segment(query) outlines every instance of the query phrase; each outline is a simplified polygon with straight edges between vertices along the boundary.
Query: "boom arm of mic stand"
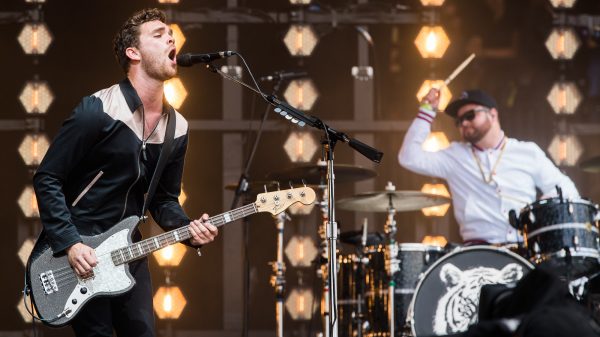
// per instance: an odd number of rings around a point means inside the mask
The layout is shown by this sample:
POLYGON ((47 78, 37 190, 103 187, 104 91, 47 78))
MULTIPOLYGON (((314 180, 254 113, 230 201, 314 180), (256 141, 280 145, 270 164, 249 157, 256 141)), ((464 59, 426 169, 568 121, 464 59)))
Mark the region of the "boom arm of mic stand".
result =
POLYGON ((350 138, 349 136, 330 127, 317 118, 306 114, 292 107, 286 103, 279 100, 272 95, 265 98, 276 107, 276 112, 300 126, 308 125, 318 129, 324 130, 337 141, 338 140, 348 143, 350 147, 351 147, 373 162, 380 163, 384 153, 366 144, 365 144, 354 138, 350 138))
POLYGON ((384 153, 356 139, 348 137, 345 133, 340 132, 330 127, 324 123, 318 118, 307 114, 278 99, 273 95, 268 96, 261 92, 251 87, 247 84, 221 71, 213 65, 209 63, 205 67, 211 71, 219 74, 223 77, 242 85, 258 94, 275 107, 275 111, 287 119, 300 126, 308 125, 315 128, 324 130, 336 141, 340 140, 349 144, 350 147, 354 149, 373 162, 380 163, 384 153))

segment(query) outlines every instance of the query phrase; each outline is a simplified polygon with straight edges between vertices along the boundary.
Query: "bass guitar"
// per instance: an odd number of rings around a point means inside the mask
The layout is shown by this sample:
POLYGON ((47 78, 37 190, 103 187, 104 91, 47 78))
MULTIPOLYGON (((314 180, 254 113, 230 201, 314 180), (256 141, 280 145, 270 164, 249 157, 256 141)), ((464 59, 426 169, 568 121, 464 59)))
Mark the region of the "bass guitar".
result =
MULTIPOLYGON (((132 236, 141 219, 137 216, 132 216, 122 220, 106 232, 93 236, 82 236, 83 243, 94 249, 98 262, 90 276, 85 278, 79 277, 70 266, 66 254, 55 256, 46 240, 37 240, 27 263, 26 285, 40 321, 49 326, 56 327, 67 325, 92 298, 99 296, 113 296, 125 293, 135 285, 135 281, 130 272, 128 263, 142 258, 159 249, 191 238, 189 227, 185 226, 138 242, 132 243, 132 236)), ((267 212, 275 215, 285 210, 293 204, 299 202, 305 205, 312 204, 315 199, 315 191, 308 187, 300 187, 291 189, 259 194, 255 202, 212 217, 208 220, 217 227, 259 212, 267 212)))

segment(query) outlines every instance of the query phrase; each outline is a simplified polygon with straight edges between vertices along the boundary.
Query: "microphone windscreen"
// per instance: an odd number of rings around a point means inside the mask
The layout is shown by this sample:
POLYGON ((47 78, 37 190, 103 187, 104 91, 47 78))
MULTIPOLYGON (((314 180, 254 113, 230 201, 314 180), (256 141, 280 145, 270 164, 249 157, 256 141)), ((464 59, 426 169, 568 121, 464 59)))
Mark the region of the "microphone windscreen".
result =
POLYGON ((176 60, 178 66, 187 67, 189 67, 193 65, 192 58, 191 60, 191 55, 188 53, 184 54, 181 54, 177 55, 176 60))

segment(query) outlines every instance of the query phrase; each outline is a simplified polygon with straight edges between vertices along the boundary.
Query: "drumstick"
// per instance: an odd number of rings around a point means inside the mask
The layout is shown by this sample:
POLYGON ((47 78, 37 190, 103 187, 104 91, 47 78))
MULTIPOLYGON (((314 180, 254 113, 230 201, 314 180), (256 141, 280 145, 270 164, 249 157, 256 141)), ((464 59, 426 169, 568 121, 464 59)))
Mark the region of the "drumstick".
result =
POLYGON ((444 82, 444 84, 438 89, 441 89, 446 86, 464 69, 472 60, 475 56, 475 54, 473 53, 465 60, 448 76, 444 82))

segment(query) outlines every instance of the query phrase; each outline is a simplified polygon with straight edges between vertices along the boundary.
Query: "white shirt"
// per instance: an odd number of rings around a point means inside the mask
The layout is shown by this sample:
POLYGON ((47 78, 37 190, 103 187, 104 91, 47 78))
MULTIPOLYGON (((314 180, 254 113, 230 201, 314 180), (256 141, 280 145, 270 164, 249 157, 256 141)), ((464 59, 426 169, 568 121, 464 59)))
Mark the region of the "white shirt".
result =
POLYGON ((407 169, 417 173, 445 179, 450 189, 456 219, 460 226, 460 233, 464 241, 473 240, 484 240, 491 243, 516 242, 518 234, 508 221, 508 212, 513 209, 519 214, 521 209, 536 200, 536 187, 540 189, 544 196, 557 196, 556 185, 562 188, 563 197, 577 199, 579 195, 573 182, 558 169, 535 143, 520 141, 510 138, 505 138, 506 144, 503 151, 500 145, 492 149, 480 150, 468 143, 462 142, 452 142, 448 148, 437 152, 427 152, 422 149, 422 145, 431 131, 432 112, 422 109, 406 133, 403 144, 398 156, 400 164, 407 169), (485 182, 474 155, 478 156, 481 168, 486 178, 490 177, 490 173, 496 165, 495 173, 490 183, 485 182), (500 161, 496 164, 501 153, 500 161))

